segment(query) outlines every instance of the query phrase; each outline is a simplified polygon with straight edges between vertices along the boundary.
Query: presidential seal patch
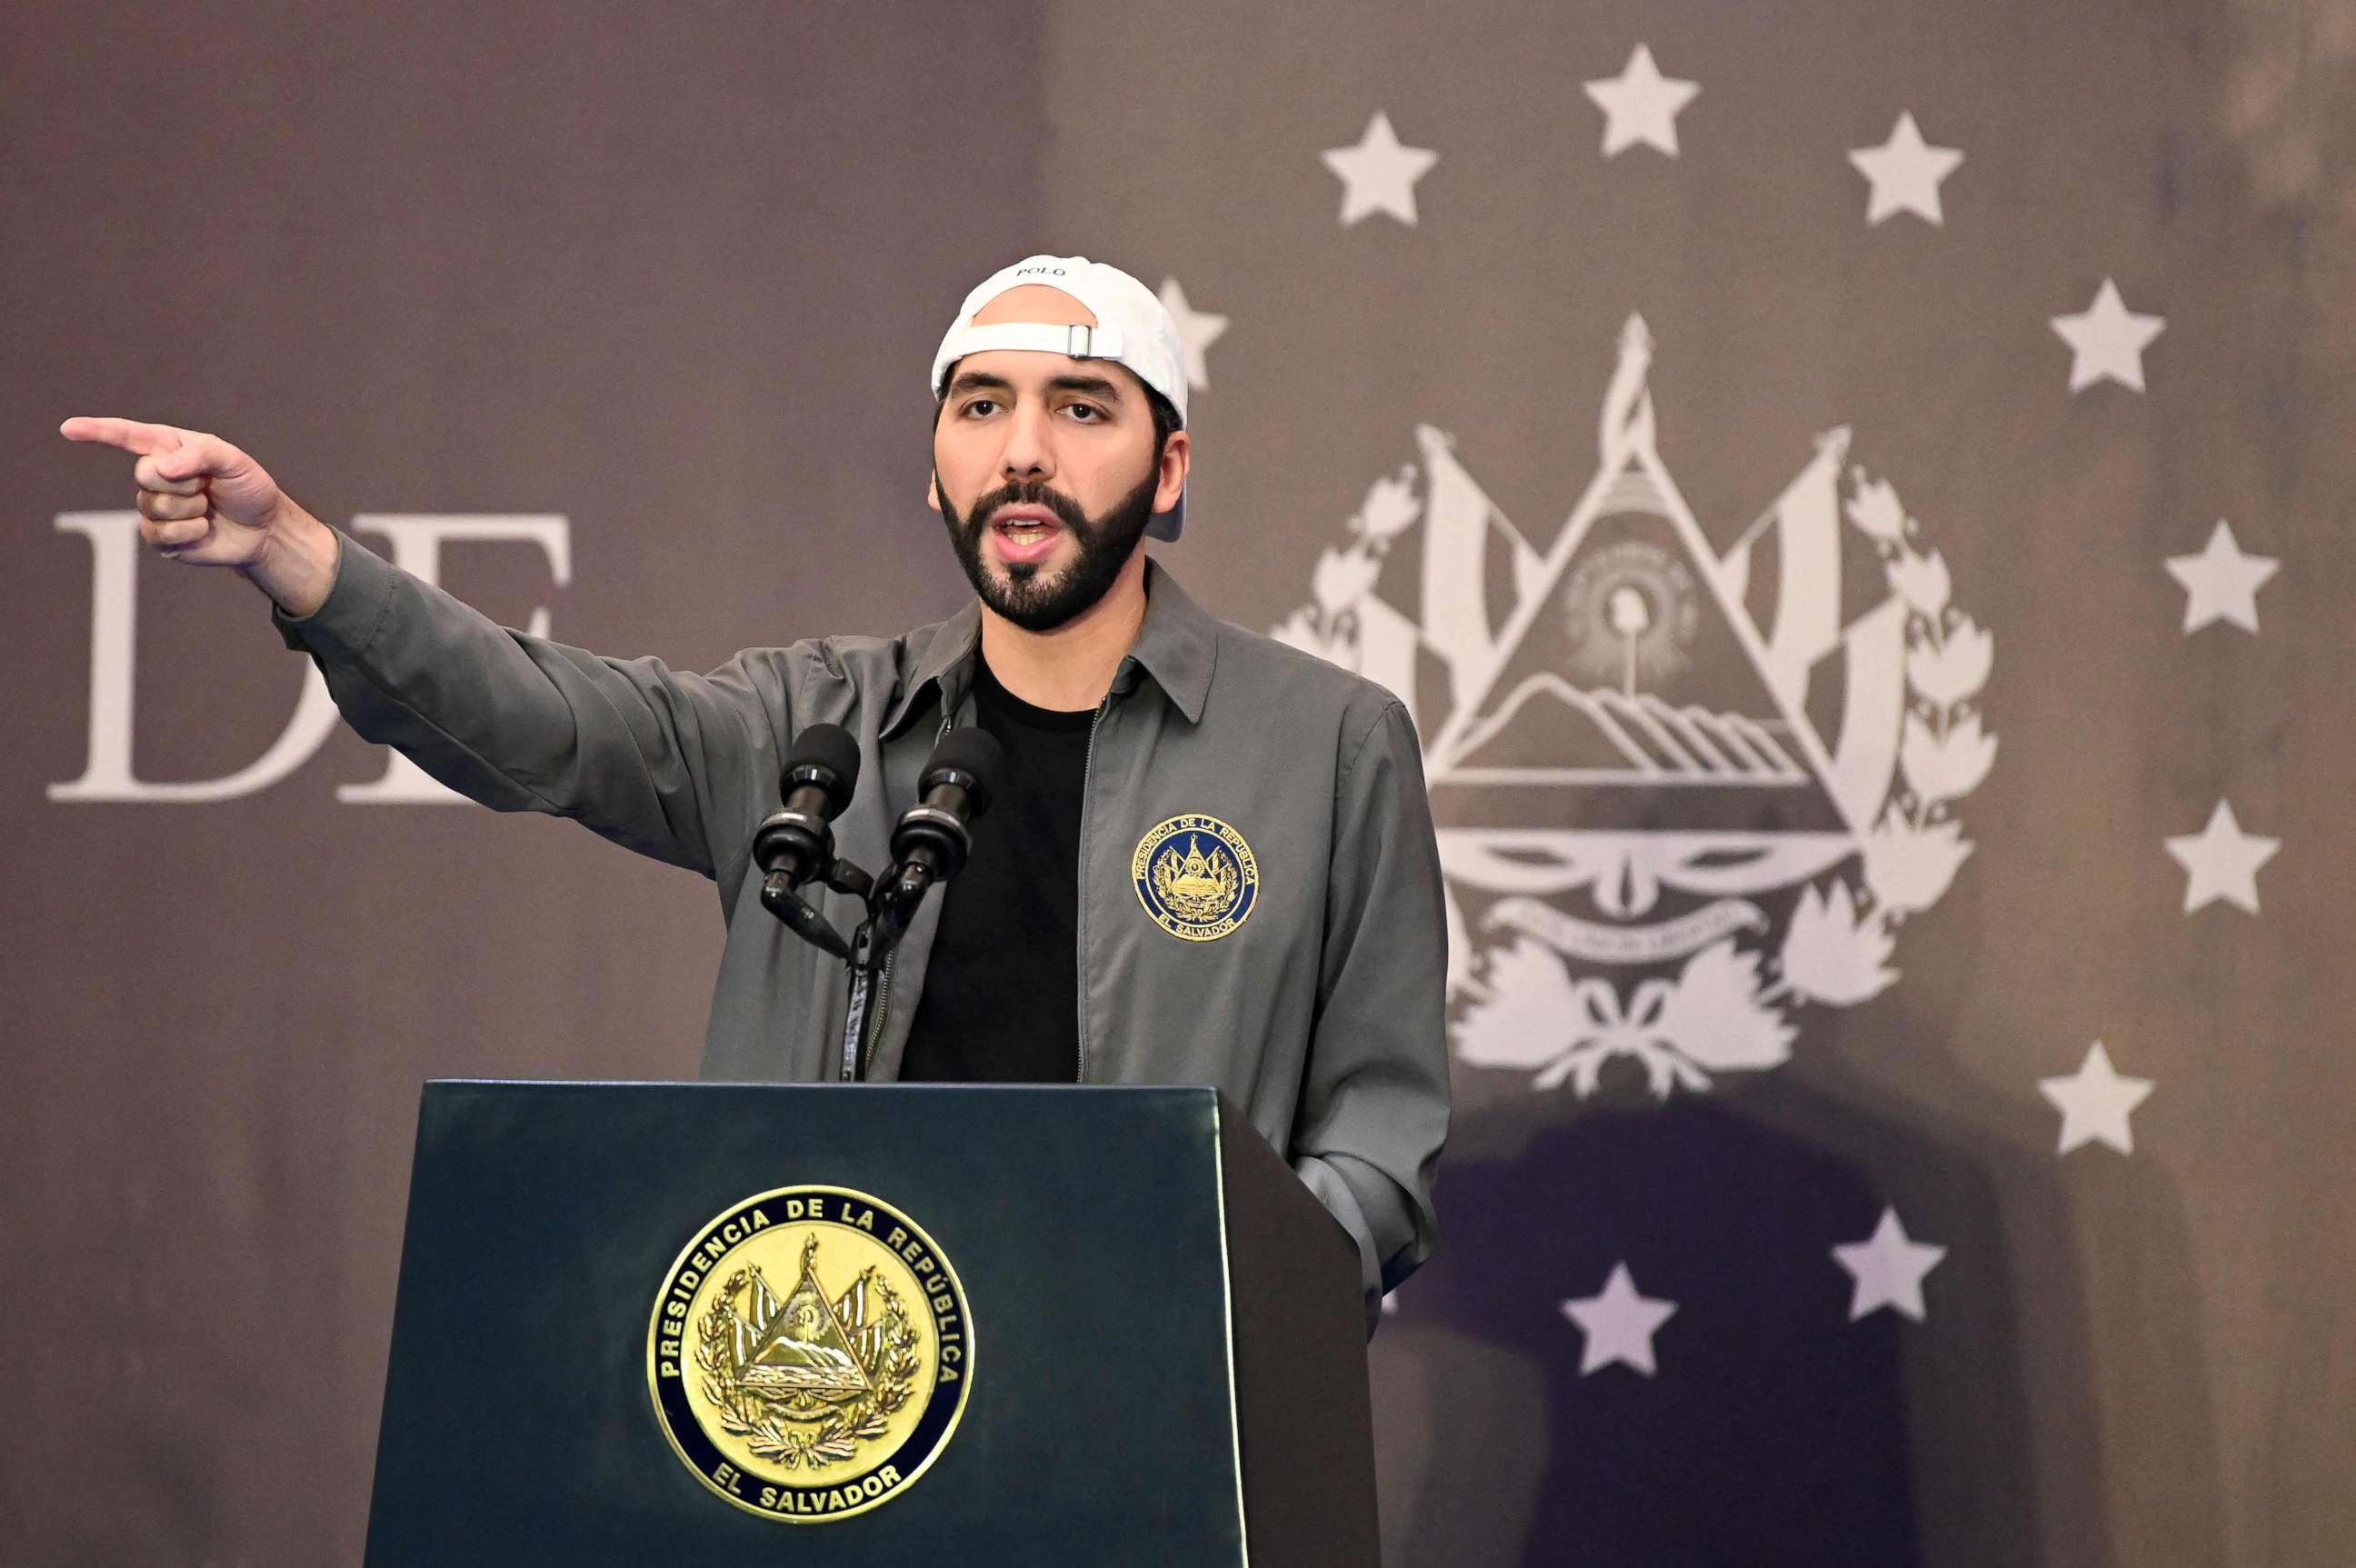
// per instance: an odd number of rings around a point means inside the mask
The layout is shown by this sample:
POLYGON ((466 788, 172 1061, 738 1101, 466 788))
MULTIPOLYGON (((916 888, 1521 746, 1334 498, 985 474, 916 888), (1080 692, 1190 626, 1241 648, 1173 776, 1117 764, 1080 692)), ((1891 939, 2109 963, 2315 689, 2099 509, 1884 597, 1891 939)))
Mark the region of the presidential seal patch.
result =
POLYGON ((709 1490, 735 1506, 775 1520, 819 1523, 862 1512, 897 1497, 937 1459, 959 1421, 973 1370, 973 1336, 961 1287, 947 1259, 919 1227, 878 1199, 849 1189, 813 1186, 780 1188, 750 1197, 705 1224, 669 1267, 654 1306, 648 1344, 648 1378, 658 1418, 675 1452, 709 1490))
POLYGON ((1256 902, 1260 879, 1256 858, 1242 835, 1227 823, 1207 815, 1188 814, 1169 818, 1146 832, 1132 858, 1132 878, 1145 911, 1162 929, 1185 940, 1206 941, 1227 936, 1246 921, 1256 902))

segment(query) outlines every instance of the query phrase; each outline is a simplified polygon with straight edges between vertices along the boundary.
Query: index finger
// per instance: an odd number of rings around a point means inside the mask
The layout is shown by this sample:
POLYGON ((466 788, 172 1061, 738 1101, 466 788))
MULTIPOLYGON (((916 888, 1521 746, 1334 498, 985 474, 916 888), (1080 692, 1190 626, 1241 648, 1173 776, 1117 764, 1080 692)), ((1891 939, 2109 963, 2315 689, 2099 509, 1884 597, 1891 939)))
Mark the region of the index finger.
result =
POLYGON ((174 427, 112 417, 75 416, 61 423, 60 434, 70 440, 100 442, 142 456, 174 451, 180 446, 183 433, 174 427))

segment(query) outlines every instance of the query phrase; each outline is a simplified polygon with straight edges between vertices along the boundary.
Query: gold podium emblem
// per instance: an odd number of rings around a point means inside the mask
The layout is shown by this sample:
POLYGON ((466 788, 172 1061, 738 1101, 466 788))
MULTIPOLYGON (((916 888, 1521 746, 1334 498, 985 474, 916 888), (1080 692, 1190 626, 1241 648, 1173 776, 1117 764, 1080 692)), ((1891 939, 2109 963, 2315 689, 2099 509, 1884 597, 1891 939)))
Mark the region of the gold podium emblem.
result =
POLYGON ((957 1427, 971 1377, 973 1336, 961 1288, 945 1256, 914 1223, 878 1199, 845 1188, 797 1186, 748 1198, 702 1227, 665 1275, 648 1333, 648 1378, 659 1419, 674 1450, 711 1491, 750 1512, 791 1522, 820 1522, 861 1513, 897 1496, 931 1465, 957 1427))

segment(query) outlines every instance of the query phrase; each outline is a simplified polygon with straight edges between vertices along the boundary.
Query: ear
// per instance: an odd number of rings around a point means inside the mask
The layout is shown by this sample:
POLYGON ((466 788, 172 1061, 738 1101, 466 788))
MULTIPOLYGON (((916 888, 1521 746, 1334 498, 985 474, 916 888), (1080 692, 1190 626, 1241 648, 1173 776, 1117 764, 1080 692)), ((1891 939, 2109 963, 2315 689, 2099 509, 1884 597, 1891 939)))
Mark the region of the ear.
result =
POLYGON ((926 482, 926 502, 928 507, 937 512, 941 510, 940 499, 934 477, 928 473, 926 482))
POLYGON ((1174 505, 1184 489, 1191 459, 1189 435, 1184 429, 1172 432, 1164 446, 1153 508, 1154 511, 1165 511, 1174 505))

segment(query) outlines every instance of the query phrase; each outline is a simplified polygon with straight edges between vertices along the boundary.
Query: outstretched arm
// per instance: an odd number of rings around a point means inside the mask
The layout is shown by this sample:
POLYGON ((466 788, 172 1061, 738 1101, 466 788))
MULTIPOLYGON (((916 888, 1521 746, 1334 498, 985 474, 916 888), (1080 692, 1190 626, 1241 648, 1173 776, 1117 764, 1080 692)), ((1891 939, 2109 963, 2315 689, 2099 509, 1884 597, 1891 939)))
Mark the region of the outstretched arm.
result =
POLYGON ((295 504, 253 457, 213 435, 129 420, 71 418, 60 427, 67 438, 104 443, 133 453, 143 535, 158 553, 189 564, 235 568, 273 599, 284 639, 314 655, 344 716, 367 739, 396 746, 444 784, 492 808, 572 816, 629 848, 716 876, 732 862, 758 808, 753 780, 774 777, 774 725, 790 712, 779 667, 738 660, 709 676, 673 672, 656 660, 615 660, 502 628, 444 592, 391 566, 295 504))

